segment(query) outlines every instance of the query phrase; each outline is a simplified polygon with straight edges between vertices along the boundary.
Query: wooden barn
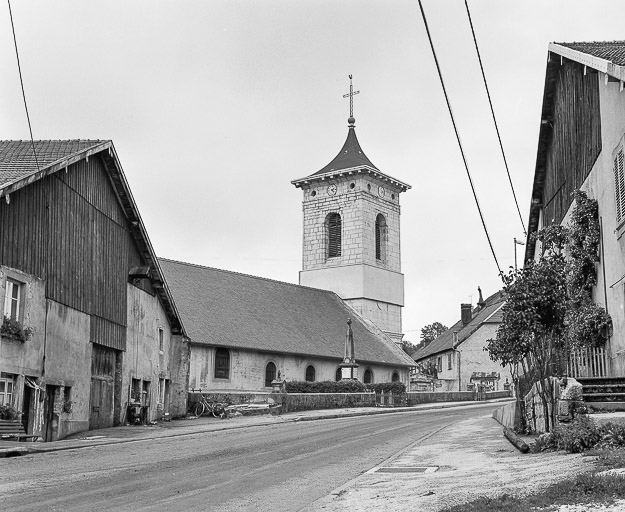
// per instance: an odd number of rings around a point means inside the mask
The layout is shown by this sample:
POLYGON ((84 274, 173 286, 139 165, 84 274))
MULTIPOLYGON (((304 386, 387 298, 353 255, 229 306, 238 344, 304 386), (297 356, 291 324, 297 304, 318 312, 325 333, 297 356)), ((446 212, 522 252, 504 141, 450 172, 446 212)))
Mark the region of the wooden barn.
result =
POLYGON ((112 426, 131 421, 149 421, 168 415, 172 417, 185 414, 188 379, 188 343, 185 332, 111 141, 74 140, 70 141, 0 141, 0 293, 4 299, 4 315, 0 330, 0 405, 10 405, 19 412, 26 431, 47 440, 60 439, 75 432, 112 426))

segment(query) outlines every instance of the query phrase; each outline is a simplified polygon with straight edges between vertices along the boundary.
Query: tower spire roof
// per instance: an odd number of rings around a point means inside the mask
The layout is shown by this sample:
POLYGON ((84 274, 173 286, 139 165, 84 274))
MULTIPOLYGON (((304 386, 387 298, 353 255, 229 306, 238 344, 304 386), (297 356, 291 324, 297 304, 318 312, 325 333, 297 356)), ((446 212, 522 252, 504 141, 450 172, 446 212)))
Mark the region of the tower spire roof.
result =
POLYGON ((369 159, 364 153, 357 139, 355 131, 355 126, 351 124, 348 130, 348 134, 345 142, 340 151, 334 159, 322 169, 312 175, 318 175, 340 170, 353 168, 363 166, 367 166, 374 169, 379 170, 369 159))

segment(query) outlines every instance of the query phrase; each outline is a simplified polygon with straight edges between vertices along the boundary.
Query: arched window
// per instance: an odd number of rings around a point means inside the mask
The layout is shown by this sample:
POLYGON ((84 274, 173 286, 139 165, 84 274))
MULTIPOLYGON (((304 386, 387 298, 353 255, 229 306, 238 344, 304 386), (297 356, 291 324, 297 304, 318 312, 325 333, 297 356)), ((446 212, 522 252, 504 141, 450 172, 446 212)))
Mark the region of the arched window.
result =
POLYGON ((376 260, 383 261, 385 260, 386 247, 387 227, 386 219, 382 214, 378 214, 376 218, 375 225, 375 242, 376 260))
POLYGON ((364 384, 369 384, 373 383, 373 374, 370 368, 367 368, 364 373, 363 380, 364 384))
POLYGON ((230 356, 229 351, 223 348, 218 348, 215 353, 215 360, 214 377, 220 379, 229 379, 230 356))
POLYGON ((335 381, 339 382, 342 378, 342 369, 341 367, 337 367, 335 374, 335 381))
POLYGON ((310 365, 306 368, 305 376, 305 380, 310 382, 314 382, 315 380, 315 370, 314 366, 310 365))
POLYGON ((337 213, 330 213, 326 218, 327 248, 327 257, 330 258, 341 256, 341 216, 337 213))
POLYGON ((394 371, 392 375, 392 382, 398 382, 399 380, 399 376, 398 372, 394 371))
POLYGON ((273 382, 276 378, 276 366, 273 362, 269 362, 266 366, 265 377, 265 386, 267 387, 271 387, 272 385, 272 380, 273 382))

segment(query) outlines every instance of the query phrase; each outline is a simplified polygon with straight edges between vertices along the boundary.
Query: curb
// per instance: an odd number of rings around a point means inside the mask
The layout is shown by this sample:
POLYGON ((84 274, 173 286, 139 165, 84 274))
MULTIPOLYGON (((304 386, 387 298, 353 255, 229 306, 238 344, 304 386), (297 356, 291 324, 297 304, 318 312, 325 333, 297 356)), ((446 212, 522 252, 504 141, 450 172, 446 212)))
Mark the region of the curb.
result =
MULTIPOLYGON (((50 446, 38 448, 21 445, 14 448, 0 448, 0 458, 4 458, 32 454, 40 454, 99 446, 137 442, 199 434, 209 432, 217 432, 252 427, 263 427, 275 425, 277 423, 250 423, 246 424, 233 424, 205 429, 200 428, 192 432, 173 432, 168 434, 152 437, 141 437, 125 439, 113 439, 96 442, 86 442, 78 445, 50 446)), ((285 423, 345 418, 374 415, 426 411, 476 405, 482 405, 503 402, 509 400, 491 400, 449 403, 397 408, 372 408, 372 410, 364 410, 341 413, 307 416, 298 416, 288 417, 289 413, 279 417, 284 418, 281 423, 285 423)))

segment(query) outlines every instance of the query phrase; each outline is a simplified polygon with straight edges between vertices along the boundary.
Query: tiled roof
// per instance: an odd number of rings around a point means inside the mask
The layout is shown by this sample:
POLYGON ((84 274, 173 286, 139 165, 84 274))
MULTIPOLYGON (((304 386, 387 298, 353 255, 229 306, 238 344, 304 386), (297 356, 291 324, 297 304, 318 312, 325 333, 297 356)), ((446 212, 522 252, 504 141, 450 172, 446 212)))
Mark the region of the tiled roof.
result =
POLYGON ((362 166, 366 166, 377 169, 365 155, 357 139, 354 126, 349 126, 347 138, 341 150, 335 158, 330 163, 320 170, 313 174, 313 176, 323 174, 334 171, 362 166))
POLYGON ((106 141, 92 140, 51 140, 47 141, 34 141, 36 160, 31 141, 0 141, 0 187, 8 183, 12 183, 26 177, 55 163, 91 147, 98 145, 106 141))
POLYGON ((343 358, 348 318, 352 318, 356 361, 407 367, 415 364, 404 352, 374 326, 365 322, 333 292, 322 290, 161 258, 160 264, 180 311, 185 326, 192 342, 243 349, 326 357, 338 360, 343 358))
POLYGON ((501 322, 501 308, 504 303, 504 298, 502 292, 498 292, 486 299, 485 305, 482 309, 474 308, 471 321, 467 325, 463 327, 461 321, 459 321, 429 344, 429 345, 416 351, 411 356, 417 361, 430 357, 435 354, 453 349, 453 333, 458 332, 458 344, 460 344, 472 335, 478 328, 484 324, 496 324, 501 322))
POLYGON ((625 66, 625 41, 609 41, 607 42, 575 42, 569 43, 561 42, 555 44, 599 58, 612 62, 614 64, 621 66, 625 66))

